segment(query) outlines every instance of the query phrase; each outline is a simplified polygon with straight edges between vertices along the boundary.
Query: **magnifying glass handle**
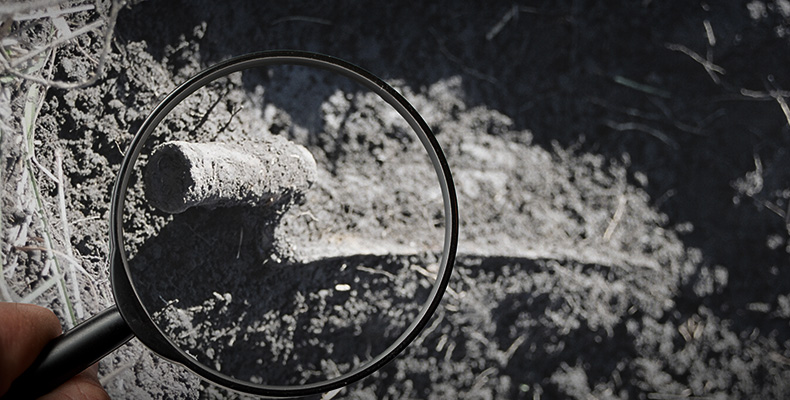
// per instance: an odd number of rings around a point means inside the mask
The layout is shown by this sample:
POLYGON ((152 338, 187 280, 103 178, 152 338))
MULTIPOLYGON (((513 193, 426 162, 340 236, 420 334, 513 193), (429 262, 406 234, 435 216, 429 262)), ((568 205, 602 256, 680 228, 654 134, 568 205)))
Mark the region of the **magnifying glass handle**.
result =
POLYGON ((134 335, 122 317, 116 306, 112 306, 87 320, 48 343, 30 367, 12 383, 11 387, 1 399, 25 399, 36 398, 51 391, 90 366, 131 339, 134 335))

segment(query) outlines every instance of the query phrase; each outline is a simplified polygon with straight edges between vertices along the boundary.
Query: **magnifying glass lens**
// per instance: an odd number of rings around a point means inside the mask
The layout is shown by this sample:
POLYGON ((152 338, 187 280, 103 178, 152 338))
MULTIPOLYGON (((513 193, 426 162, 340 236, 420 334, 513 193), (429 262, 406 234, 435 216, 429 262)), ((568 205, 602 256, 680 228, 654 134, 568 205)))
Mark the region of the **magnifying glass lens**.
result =
POLYGON ((375 93, 335 73, 304 66, 270 66, 222 77, 187 96, 159 123, 134 164, 124 204, 123 243, 129 276, 144 308, 167 340, 208 369, 251 384, 296 386, 325 381, 354 371, 388 349, 415 321, 430 295, 439 270, 445 237, 443 196, 434 167, 423 143, 400 113, 375 93))

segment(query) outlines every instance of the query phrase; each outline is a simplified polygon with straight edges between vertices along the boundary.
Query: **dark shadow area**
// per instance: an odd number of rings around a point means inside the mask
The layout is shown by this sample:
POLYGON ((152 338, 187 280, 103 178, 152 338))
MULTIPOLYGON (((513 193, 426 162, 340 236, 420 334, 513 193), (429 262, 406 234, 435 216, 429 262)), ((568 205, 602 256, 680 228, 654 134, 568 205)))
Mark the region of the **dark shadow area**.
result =
MULTIPOLYGON (((444 393, 451 396, 461 393, 473 397, 490 396, 493 385, 495 398, 529 398, 542 395, 551 398, 563 398, 573 393, 568 388, 576 384, 578 388, 602 384, 631 396, 637 396, 639 389, 627 383, 630 377, 640 373, 635 362, 640 356, 636 349, 642 341, 626 328, 627 319, 641 316, 641 310, 631 311, 606 302, 583 305, 579 313, 572 315, 565 310, 572 302, 567 295, 585 291, 569 281, 553 274, 552 260, 538 260, 508 257, 462 257, 457 261, 455 282, 451 286, 456 293, 449 293, 444 300, 445 307, 439 310, 423 336, 397 362, 384 367, 377 375, 375 382, 366 382, 365 386, 373 386, 377 398, 403 396, 404 382, 410 382, 414 391, 406 393, 419 398, 444 393), (611 308, 618 318, 608 326, 599 326, 595 310, 611 308), (585 383, 575 382, 572 374, 562 373, 577 367, 586 372, 585 383), (560 311, 565 318, 556 318, 560 311), (455 386, 445 387, 450 381, 455 386)), ((571 263, 558 267, 570 270, 580 266, 587 270, 586 275, 605 275, 607 268, 594 265, 577 266, 571 263)), ((627 296, 613 300, 629 302, 627 296)))
POLYGON ((273 214, 250 208, 235 207, 215 210, 192 209, 177 215, 153 237, 147 241, 130 261, 134 284, 146 308, 155 315, 160 327, 173 340, 204 364, 240 379, 279 385, 321 381, 338 373, 344 373, 384 351, 411 323, 427 299, 430 285, 409 266, 425 262, 425 258, 407 255, 377 256, 365 255, 324 259, 306 264, 272 261, 270 245, 277 220, 273 214))

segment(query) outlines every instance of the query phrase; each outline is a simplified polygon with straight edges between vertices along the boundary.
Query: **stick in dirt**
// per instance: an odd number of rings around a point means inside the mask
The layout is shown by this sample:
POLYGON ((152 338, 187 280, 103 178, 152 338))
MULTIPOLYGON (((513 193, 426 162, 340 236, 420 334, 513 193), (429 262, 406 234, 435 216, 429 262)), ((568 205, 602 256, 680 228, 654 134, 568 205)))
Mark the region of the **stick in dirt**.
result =
POLYGON ((316 179, 317 173, 315 159, 306 148, 278 136, 270 136, 265 139, 241 144, 211 143, 192 143, 180 141, 167 142, 155 148, 145 168, 144 179, 146 196, 153 206, 165 212, 175 214, 196 206, 211 208, 237 206, 269 206, 294 194, 302 193, 308 189, 316 179))

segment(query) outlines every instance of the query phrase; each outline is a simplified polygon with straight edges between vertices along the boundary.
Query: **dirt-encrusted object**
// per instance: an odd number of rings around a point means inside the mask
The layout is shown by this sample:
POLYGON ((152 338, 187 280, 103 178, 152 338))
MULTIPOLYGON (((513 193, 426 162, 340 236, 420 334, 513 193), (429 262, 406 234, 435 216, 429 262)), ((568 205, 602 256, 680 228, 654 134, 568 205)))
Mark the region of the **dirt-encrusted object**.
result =
POLYGON ((192 143, 180 141, 167 142, 155 148, 145 168, 144 180, 146 196, 153 206, 165 212, 176 214, 195 206, 211 208, 243 205, 252 206, 269 206, 303 192, 309 188, 316 179, 317 174, 315 161, 311 153, 304 147, 277 136, 271 136, 263 140, 239 144, 213 143, 192 143))

